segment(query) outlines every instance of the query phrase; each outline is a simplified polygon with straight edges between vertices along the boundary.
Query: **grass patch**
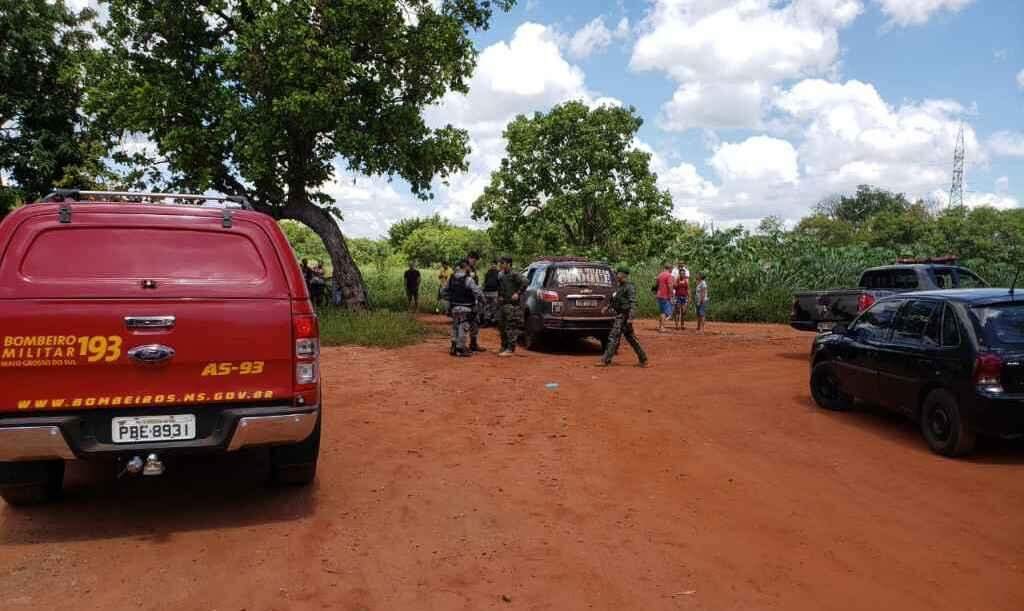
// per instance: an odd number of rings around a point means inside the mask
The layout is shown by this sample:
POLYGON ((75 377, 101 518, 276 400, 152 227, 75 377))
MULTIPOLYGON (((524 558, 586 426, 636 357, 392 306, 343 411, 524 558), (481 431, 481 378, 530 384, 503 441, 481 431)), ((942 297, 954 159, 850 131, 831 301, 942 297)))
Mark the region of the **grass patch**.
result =
POLYGON ((325 309, 318 312, 321 340, 324 346, 353 345, 392 348, 410 345, 421 341, 434 333, 431 329, 407 313, 382 310, 376 310, 365 312, 352 312, 343 310, 325 309))

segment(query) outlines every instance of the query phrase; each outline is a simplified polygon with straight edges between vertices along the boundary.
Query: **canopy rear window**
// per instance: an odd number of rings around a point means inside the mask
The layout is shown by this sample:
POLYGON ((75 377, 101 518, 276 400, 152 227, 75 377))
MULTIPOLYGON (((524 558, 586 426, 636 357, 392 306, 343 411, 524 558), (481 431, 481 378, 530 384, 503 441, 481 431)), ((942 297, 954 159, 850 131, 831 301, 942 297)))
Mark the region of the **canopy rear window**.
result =
POLYGON ((36 236, 22 260, 20 272, 23 276, 34 281, 78 279, 161 279, 183 281, 259 282, 267 276, 267 269, 254 243, 245 235, 225 232, 181 229, 82 227, 43 231, 36 236))
POLYGON ((611 273, 607 268, 597 267, 573 266, 575 267, 559 267, 554 269, 554 280, 556 286, 612 286, 612 280, 611 273))

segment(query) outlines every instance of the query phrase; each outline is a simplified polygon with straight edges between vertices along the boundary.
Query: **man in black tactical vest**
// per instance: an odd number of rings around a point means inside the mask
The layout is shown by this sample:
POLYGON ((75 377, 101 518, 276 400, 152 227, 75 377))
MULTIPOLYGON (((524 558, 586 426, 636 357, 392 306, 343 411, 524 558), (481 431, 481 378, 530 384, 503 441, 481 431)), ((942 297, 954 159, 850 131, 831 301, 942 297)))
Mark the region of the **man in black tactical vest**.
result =
POLYGON ((465 357, 471 356, 473 351, 472 347, 475 343, 471 337, 471 321, 475 317, 478 303, 483 300, 483 294, 480 288, 473 279, 469 272, 469 264, 464 260, 457 263, 455 272, 449 281, 447 290, 452 318, 451 345, 450 355, 465 357))

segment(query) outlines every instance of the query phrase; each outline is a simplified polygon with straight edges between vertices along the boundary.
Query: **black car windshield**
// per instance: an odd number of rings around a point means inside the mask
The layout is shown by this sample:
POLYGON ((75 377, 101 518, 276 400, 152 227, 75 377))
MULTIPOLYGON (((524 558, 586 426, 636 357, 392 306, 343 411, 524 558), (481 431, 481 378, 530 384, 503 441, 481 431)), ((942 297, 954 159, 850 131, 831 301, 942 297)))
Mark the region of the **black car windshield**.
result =
POLYGON ((612 286, 612 278, 610 270, 606 268, 596 267, 577 267, 560 267, 555 269, 555 286, 612 286))
POLYGON ((1024 346, 1024 303, 1012 303, 972 308, 981 328, 986 344, 994 347, 1005 346, 1012 346, 1019 347, 1024 346))

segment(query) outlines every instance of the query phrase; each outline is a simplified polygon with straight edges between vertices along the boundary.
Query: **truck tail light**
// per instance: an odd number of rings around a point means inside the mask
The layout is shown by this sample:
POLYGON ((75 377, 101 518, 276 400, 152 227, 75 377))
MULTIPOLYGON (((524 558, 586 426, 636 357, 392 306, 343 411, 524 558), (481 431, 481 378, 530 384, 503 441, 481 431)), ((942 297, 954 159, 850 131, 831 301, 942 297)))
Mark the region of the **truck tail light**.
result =
POLYGON ((1002 393, 1004 390, 1001 381, 1003 364, 1003 360, 1000 356, 990 353, 980 353, 976 358, 974 369, 974 382, 977 390, 990 393, 1002 393))
POLYGON ((295 356, 296 360, 295 369, 296 402, 300 405, 317 401, 315 386, 319 379, 319 330, 317 317, 313 314, 297 313, 293 315, 293 332, 295 344, 295 356))
POLYGON ((559 295, 556 291, 540 290, 539 295, 543 301, 548 302, 558 302, 560 299, 559 295))
POLYGON ((868 309, 874 304, 876 300, 874 296, 870 294, 864 293, 859 296, 858 301, 858 312, 862 312, 868 309))

